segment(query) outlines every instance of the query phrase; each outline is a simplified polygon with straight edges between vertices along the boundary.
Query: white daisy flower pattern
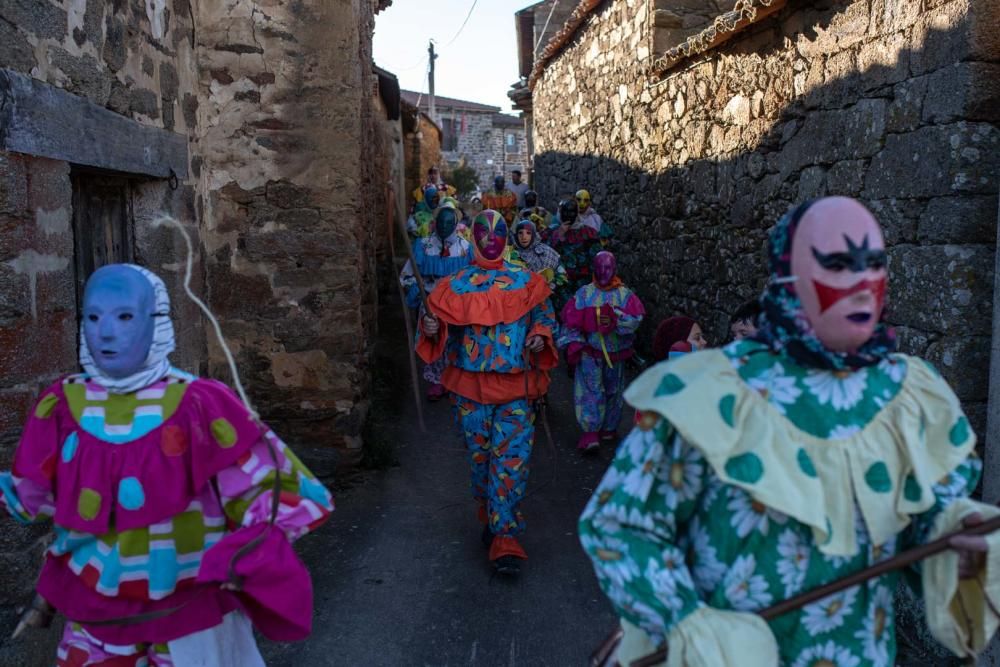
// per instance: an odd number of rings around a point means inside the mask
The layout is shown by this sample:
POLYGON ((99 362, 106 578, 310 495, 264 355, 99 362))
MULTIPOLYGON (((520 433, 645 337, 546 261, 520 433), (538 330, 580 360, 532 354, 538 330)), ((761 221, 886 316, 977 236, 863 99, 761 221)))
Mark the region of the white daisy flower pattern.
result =
POLYGON ((730 523, 740 538, 744 538, 756 530, 764 536, 768 535, 771 522, 782 525, 787 522, 787 516, 768 507, 758 501, 752 499, 748 493, 736 487, 729 487, 730 499, 726 508, 732 512, 730 523))
POLYGON ((877 586, 871 600, 865 617, 863 621, 863 628, 857 631, 854 636, 862 642, 863 656, 878 667, 889 667, 889 645, 892 632, 893 606, 893 595, 891 590, 882 586, 877 586))
POLYGON ((858 667, 861 661, 857 656, 853 655, 849 649, 839 646, 831 640, 823 644, 819 644, 806 649, 800 654, 791 667, 858 667))
POLYGON ((791 529, 786 529, 779 535, 777 549, 780 557, 777 563, 777 570, 784 588, 785 598, 790 597, 802 590, 808 568, 810 556, 810 548, 806 541, 795 531, 791 529))
POLYGON ((801 621, 810 634, 815 636, 829 632, 843 625, 846 617, 851 614, 858 594, 858 585, 844 591, 830 595, 817 602, 804 606, 801 621))
POLYGON ((782 414, 786 413, 786 406, 795 403, 803 391, 798 388, 795 377, 786 375, 784 369, 780 363, 776 363, 757 376, 747 380, 747 384, 762 396, 782 414))
POLYGON ((726 597, 732 608, 738 611, 753 611, 767 606, 772 603, 773 598, 769 591, 766 579, 761 575, 755 574, 756 566, 756 558, 752 555, 744 555, 736 558, 723 580, 723 585, 726 597))
POLYGON ((702 456, 695 448, 685 445, 680 438, 676 438, 672 446, 673 454, 669 465, 660 466, 656 476, 661 483, 656 489, 663 496, 669 508, 675 508, 680 504, 695 499, 701 490, 701 482, 704 469, 704 461, 702 456))
POLYGON ((606 537, 599 540, 582 535, 581 541, 586 551, 594 557, 599 576, 606 578, 614 587, 621 588, 640 575, 639 567, 630 556, 628 546, 624 541, 611 537, 606 537))
POLYGON ((702 593, 706 593, 715 589, 725 574, 726 566, 718 559, 717 550, 711 543, 710 533, 697 516, 690 523, 688 533, 691 539, 690 549, 693 555, 693 574, 696 588, 702 593))
POLYGON ((877 366, 892 382, 897 384, 902 382, 906 374, 906 363, 895 359, 894 360, 891 356, 880 361, 877 366))
POLYGON ((652 469, 652 464, 648 462, 644 466, 634 468, 627 473, 620 488, 622 492, 640 501, 645 501, 649 494, 655 479, 652 469))
POLYGON ((810 392, 821 405, 829 405, 838 411, 850 410, 864 397, 864 393, 867 386, 867 372, 863 369, 855 372, 837 371, 810 371, 804 382, 810 392))

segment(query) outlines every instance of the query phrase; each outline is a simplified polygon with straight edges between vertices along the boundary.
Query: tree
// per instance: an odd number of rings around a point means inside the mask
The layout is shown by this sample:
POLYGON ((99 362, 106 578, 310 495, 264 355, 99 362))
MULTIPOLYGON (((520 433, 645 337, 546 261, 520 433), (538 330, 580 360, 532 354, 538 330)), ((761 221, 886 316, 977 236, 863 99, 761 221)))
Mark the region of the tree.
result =
POLYGON ((454 187, 459 197, 463 199, 477 190, 479 181, 477 172, 472 167, 468 166, 463 162, 444 174, 445 182, 454 187))

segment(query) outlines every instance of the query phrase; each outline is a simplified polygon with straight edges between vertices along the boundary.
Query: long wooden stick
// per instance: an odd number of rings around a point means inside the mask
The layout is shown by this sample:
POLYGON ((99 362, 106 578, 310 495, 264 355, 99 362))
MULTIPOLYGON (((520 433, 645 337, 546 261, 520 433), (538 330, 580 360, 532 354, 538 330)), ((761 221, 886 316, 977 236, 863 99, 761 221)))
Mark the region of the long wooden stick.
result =
MULTIPOLYGON (((756 612, 760 616, 766 620, 770 620, 800 608, 806 605, 869 580, 908 566, 952 548, 949 543, 951 539, 960 536, 981 536, 1000 530, 1000 515, 974 526, 962 528, 921 546, 905 551, 891 558, 837 580, 798 595, 756 612)), ((666 661, 668 653, 666 648, 631 662, 631 667, 653 667, 666 661)))

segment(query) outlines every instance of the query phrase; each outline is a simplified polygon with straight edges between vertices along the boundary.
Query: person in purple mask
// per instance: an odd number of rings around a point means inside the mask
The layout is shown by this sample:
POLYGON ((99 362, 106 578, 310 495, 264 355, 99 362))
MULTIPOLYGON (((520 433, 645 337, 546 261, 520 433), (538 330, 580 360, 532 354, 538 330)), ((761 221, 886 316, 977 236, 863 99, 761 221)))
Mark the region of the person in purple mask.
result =
POLYGON ((42 627, 58 609, 68 619, 58 650, 57 665, 263 665, 254 640, 252 626, 274 640, 304 639, 311 629, 311 587, 308 574, 289 543, 322 524, 334 509, 329 492, 226 386, 213 380, 201 379, 172 367, 168 358, 175 345, 167 288, 155 274, 139 266, 119 264, 102 267, 89 278, 84 291, 79 360, 85 372, 65 377, 43 391, 27 422, 10 472, 0 473, 0 502, 20 524, 52 520, 55 532, 38 582, 37 595, 23 623, 42 627))
POLYGON ((578 442, 578 449, 585 451, 597 448, 602 440, 615 438, 622 412, 624 383, 624 362, 634 354, 633 348, 635 333, 645 314, 641 300, 616 276, 616 261, 612 252, 602 251, 595 255, 592 265, 593 280, 579 289, 563 308, 561 314, 562 327, 558 346, 565 348, 567 363, 574 367, 574 398, 576 418, 583 432, 578 442))

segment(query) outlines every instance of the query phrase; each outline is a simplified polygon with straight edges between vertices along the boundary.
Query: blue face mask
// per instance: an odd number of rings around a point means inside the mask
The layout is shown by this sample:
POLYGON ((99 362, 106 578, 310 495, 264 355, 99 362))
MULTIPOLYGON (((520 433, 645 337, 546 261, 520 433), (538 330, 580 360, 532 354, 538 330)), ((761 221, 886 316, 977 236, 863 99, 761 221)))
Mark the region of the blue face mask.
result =
POLYGON ((453 234, 457 226, 457 216, 455 210, 448 208, 444 208, 438 211, 435 221, 435 232, 442 241, 444 241, 453 234))
POLYGON ((83 330, 87 345, 97 367, 111 378, 124 378, 140 370, 146 361, 153 339, 155 324, 154 316, 155 298, 153 288, 143 275, 128 267, 117 265, 103 267, 95 272, 87 282, 83 302, 83 330))

